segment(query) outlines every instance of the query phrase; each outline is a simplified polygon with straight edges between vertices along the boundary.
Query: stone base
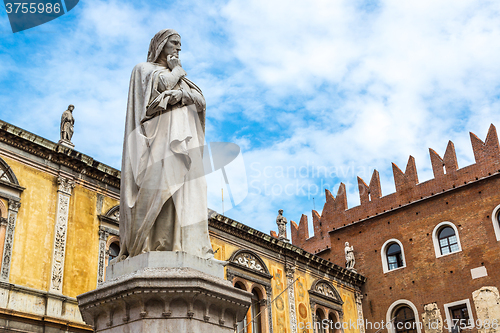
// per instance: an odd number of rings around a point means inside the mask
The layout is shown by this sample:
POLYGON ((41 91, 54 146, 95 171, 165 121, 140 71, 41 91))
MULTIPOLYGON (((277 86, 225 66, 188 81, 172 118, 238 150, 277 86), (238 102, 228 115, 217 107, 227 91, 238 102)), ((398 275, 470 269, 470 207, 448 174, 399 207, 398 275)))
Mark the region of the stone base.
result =
POLYGON ((184 253, 160 252, 151 252, 111 265, 107 271, 107 281, 99 286, 96 290, 78 296, 79 307, 85 322, 94 327, 96 332, 117 333, 154 333, 158 332, 171 333, 233 333, 235 324, 243 319, 251 302, 251 294, 233 287, 229 281, 210 275, 203 271, 217 270, 222 266, 221 262, 201 259, 184 253), (199 270, 189 267, 144 267, 148 263, 154 266, 162 255, 178 260, 164 262, 164 266, 178 266, 182 263, 189 265, 198 260, 199 270), (140 268, 132 272, 134 266, 140 268))
POLYGON ((69 148, 74 149, 75 145, 71 142, 66 140, 61 140, 63 139, 59 140, 58 144, 62 145, 69 148))

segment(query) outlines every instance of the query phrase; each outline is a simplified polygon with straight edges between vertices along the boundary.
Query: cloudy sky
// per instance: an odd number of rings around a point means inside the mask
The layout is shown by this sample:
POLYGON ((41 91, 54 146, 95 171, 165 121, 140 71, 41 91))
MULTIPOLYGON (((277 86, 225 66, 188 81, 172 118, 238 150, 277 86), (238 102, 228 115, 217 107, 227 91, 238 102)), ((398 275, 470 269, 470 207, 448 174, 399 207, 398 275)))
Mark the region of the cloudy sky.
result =
MULTIPOLYGON (((328 0, 306 1, 275 0, 217 1, 111 1, 85 0, 59 19, 13 35, 4 10, 0 15, 0 119, 54 141, 59 141, 60 114, 72 103, 76 120, 73 141, 77 150, 113 167, 120 168, 127 95, 130 75, 135 64, 145 61, 150 38, 162 28, 175 28, 182 36, 181 60, 189 78, 202 88, 207 102, 207 142, 234 142, 241 147, 244 164, 227 167, 231 191, 237 204, 232 210, 226 188, 225 215, 266 232, 275 228, 277 210, 283 208, 287 218, 298 222, 302 213, 311 216, 313 207, 321 213, 325 200, 324 187, 335 194, 341 181, 347 185, 349 208, 359 204, 356 176, 360 176, 368 183, 374 168, 380 172, 384 196, 394 191, 391 161, 404 170, 409 154, 415 156, 420 182, 433 177, 427 148, 432 148, 443 156, 448 140, 454 141, 460 168, 474 162, 468 131, 484 139, 490 122, 500 126, 500 2, 475 0, 406 1, 396 0, 328 0)), ((222 213, 220 172, 210 176, 209 207, 222 213)))

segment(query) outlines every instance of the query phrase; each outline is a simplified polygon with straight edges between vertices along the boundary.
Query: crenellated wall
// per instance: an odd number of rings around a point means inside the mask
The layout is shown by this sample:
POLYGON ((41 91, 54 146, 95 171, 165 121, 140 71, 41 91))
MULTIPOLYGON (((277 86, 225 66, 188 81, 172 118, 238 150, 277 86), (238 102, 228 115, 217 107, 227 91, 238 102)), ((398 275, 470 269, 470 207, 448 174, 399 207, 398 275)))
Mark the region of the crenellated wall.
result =
POLYGON ((325 190, 326 202, 323 208, 322 215, 313 210, 313 215, 314 236, 309 237, 307 216, 303 214, 298 225, 291 220, 291 233, 292 243, 313 253, 318 253, 331 248, 329 232, 372 217, 389 212, 414 203, 472 183, 481 179, 500 172, 500 150, 498 138, 495 126, 491 124, 488 133, 484 142, 474 134, 470 133, 472 146, 476 163, 459 169, 453 142, 449 142, 442 158, 434 149, 429 149, 434 178, 419 184, 414 156, 410 156, 404 173, 394 162, 392 165, 396 192, 382 197, 379 172, 375 169, 368 186, 364 180, 358 177, 358 184, 361 205, 348 209, 345 185, 341 182, 336 198, 327 190, 325 190))

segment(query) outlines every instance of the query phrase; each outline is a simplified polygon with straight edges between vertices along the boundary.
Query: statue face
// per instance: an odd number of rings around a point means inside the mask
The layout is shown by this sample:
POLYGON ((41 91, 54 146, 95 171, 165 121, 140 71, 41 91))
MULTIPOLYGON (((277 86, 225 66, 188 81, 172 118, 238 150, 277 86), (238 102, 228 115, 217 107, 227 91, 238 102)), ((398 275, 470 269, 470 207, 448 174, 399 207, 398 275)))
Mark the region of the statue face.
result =
POLYGON ((179 35, 173 35, 168 38, 167 42, 164 47, 162 52, 164 53, 165 57, 169 55, 174 56, 178 58, 179 57, 179 53, 181 50, 181 39, 179 35))

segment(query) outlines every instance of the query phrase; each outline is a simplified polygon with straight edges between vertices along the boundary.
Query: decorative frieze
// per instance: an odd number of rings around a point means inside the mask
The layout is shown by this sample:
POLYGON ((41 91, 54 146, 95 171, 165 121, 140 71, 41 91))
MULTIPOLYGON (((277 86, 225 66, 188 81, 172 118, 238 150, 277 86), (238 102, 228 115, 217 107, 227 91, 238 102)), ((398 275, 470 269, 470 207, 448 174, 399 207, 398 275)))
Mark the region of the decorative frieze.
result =
POLYGON ((70 196, 75 185, 73 181, 59 176, 58 181, 58 190, 57 207, 54 242, 52 264, 50 287, 50 291, 62 293, 62 289, 65 257, 67 230, 70 196))
POLYGON ((8 282, 9 278, 12 255, 15 227, 16 226, 17 214, 21 204, 20 201, 9 200, 8 214, 7 221, 6 232, 4 244, 3 256, 2 260, 0 276, 0 280, 3 281, 8 282))
POLYGON ((287 279, 288 289, 289 306, 290 314, 290 325, 292 333, 297 333, 297 321, 295 303, 294 278, 296 267, 293 263, 286 263, 285 271, 287 279))
POLYGON ((314 290, 323 295, 328 296, 326 297, 336 298, 336 295, 334 291, 330 285, 325 282, 319 282, 321 283, 317 283, 314 290))
POLYGON ((265 273, 265 271, 263 267, 259 263, 258 259, 253 255, 250 253, 246 252, 244 253, 240 253, 232 260, 240 265, 241 265, 250 269, 265 273))

